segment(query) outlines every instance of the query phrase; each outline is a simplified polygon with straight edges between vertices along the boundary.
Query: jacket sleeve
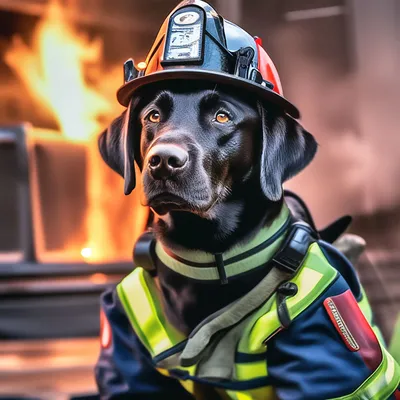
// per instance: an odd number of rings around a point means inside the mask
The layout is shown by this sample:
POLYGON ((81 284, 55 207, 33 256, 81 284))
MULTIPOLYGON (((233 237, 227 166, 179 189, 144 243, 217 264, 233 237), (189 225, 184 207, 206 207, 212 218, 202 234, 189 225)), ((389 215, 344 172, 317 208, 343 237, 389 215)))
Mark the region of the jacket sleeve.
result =
POLYGON ((150 356, 133 331, 121 305, 115 290, 110 290, 103 294, 101 300, 101 351, 95 369, 95 376, 101 400, 128 400, 144 399, 154 400, 172 398, 185 400, 194 399, 183 388, 178 381, 160 374, 152 365, 150 356))
POLYGON ((356 399, 375 400, 400 399, 399 385, 400 373, 399 367, 378 339, 360 309, 357 302, 343 277, 339 275, 335 282, 306 310, 295 319, 287 330, 282 331, 267 344, 267 364, 271 383, 276 389, 276 394, 280 400, 317 400, 338 399, 347 400, 356 399))

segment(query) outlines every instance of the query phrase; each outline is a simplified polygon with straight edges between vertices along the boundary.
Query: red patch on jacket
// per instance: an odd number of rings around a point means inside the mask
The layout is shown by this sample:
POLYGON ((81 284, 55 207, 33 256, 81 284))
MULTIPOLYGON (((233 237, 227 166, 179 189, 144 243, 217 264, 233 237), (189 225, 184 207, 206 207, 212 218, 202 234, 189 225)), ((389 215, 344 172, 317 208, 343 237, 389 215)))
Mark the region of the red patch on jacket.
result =
POLYGON ((100 340, 101 346, 104 350, 110 346, 112 338, 112 332, 111 327, 105 314, 103 310, 101 310, 100 313, 100 340))
POLYGON ((348 290, 340 295, 330 297, 324 300, 324 306, 332 322, 339 334, 341 338, 349 350, 354 352, 358 351, 366 364, 373 372, 379 365, 383 359, 381 348, 376 336, 361 310, 351 291, 352 290, 348 290))

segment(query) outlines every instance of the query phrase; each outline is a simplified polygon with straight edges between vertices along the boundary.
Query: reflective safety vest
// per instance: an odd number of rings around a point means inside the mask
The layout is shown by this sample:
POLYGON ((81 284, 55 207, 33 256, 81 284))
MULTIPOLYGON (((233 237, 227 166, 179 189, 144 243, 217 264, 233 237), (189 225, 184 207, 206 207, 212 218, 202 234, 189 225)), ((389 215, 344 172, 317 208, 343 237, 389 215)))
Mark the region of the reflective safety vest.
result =
MULTIPOLYGON (((177 378, 188 392, 193 393, 193 382, 208 383, 232 399, 245 400, 262 400, 276 399, 274 388, 268 385, 268 369, 266 353, 269 339, 280 332, 282 328, 277 315, 277 297, 275 293, 261 308, 254 312, 246 326, 236 348, 234 371, 234 380, 230 382, 207 381, 196 376, 197 365, 189 367, 180 367, 169 370, 157 368, 162 374, 177 378)), ((119 298, 136 334, 151 356, 155 366, 164 359, 182 351, 188 339, 168 321, 162 309, 159 291, 154 280, 148 272, 138 267, 118 285, 117 290, 119 298)), ((298 286, 298 293, 292 297, 287 298, 286 302, 291 320, 295 319, 323 294, 337 277, 338 271, 330 264, 316 241, 310 246, 303 265, 291 281, 298 286)), ((381 344, 382 361, 379 366, 357 391, 348 396, 339 397, 344 400, 357 399, 385 399, 383 392, 390 394, 396 389, 400 372, 396 363, 381 344), (383 396, 375 396, 378 392, 383 396)), ((381 342, 380 330, 372 325, 372 313, 367 299, 364 294, 358 305, 381 342)))

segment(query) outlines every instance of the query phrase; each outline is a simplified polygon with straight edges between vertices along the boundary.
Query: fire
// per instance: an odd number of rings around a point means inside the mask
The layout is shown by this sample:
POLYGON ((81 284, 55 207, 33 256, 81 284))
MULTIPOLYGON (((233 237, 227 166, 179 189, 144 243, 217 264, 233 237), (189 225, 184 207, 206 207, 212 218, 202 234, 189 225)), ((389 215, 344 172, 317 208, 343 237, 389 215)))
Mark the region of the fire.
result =
POLYGON ((97 136, 110 120, 122 112, 115 99, 115 90, 120 85, 121 73, 113 68, 106 73, 104 69, 102 41, 98 38, 91 39, 86 35, 77 31, 65 17, 66 13, 57 1, 50 1, 46 15, 39 23, 33 35, 32 47, 25 44, 20 37, 14 37, 11 46, 5 55, 5 60, 23 82, 34 97, 53 117, 58 124, 62 135, 69 141, 87 143, 87 190, 88 208, 85 224, 87 243, 74 243, 74 247, 87 262, 129 257, 131 247, 137 237, 143 230, 148 213, 139 204, 139 187, 130 199, 123 199, 121 179, 108 170, 98 154, 97 145, 97 136), (126 215, 121 216, 121 210, 127 211, 126 215))
POLYGON ((81 253, 82 257, 86 258, 90 258, 92 255, 92 249, 90 248, 83 248, 81 251, 81 253))
MULTIPOLYGON (((117 113, 114 98, 107 98, 94 87, 87 84, 85 73, 90 67, 97 66, 102 62, 102 42, 98 39, 91 40, 87 37, 74 31, 65 18, 62 7, 56 2, 51 2, 45 17, 39 24, 34 34, 32 48, 28 47, 19 37, 14 37, 13 45, 6 55, 6 61, 15 71, 32 93, 46 108, 52 112, 63 132, 67 138, 80 141, 85 141, 98 134, 102 127, 98 120, 102 116, 117 113)), ((120 82, 115 82, 115 76, 113 82, 117 88, 120 82)), ((110 79, 109 75, 106 79, 110 79)))

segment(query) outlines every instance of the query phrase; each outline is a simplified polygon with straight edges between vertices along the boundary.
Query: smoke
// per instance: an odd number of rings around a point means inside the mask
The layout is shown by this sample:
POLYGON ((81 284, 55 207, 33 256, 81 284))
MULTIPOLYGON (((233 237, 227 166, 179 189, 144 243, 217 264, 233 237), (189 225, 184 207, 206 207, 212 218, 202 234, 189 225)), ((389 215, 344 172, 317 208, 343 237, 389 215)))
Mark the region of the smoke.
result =
MULTIPOLYGON (((369 75, 359 68, 351 68, 339 57, 349 57, 345 50, 334 43, 344 39, 340 36, 335 38, 324 37, 328 51, 321 54, 321 43, 313 36, 310 29, 302 29, 296 24, 286 24, 274 32, 272 41, 277 48, 277 54, 281 53, 279 66, 284 85, 285 97, 298 106, 302 114, 302 121, 305 126, 316 138, 319 144, 319 150, 315 159, 308 168, 297 177, 287 183, 286 187, 291 189, 303 196, 315 215, 318 225, 327 223, 341 215, 348 213, 353 215, 368 213, 397 206, 400 202, 400 187, 394 183, 399 181, 400 173, 398 158, 400 139, 396 132, 399 117, 395 107, 399 104, 397 90, 394 85, 388 85, 388 77, 381 77, 380 83, 373 83, 367 79, 369 75)), ((355 54, 351 53, 349 58, 354 60, 355 54)))

